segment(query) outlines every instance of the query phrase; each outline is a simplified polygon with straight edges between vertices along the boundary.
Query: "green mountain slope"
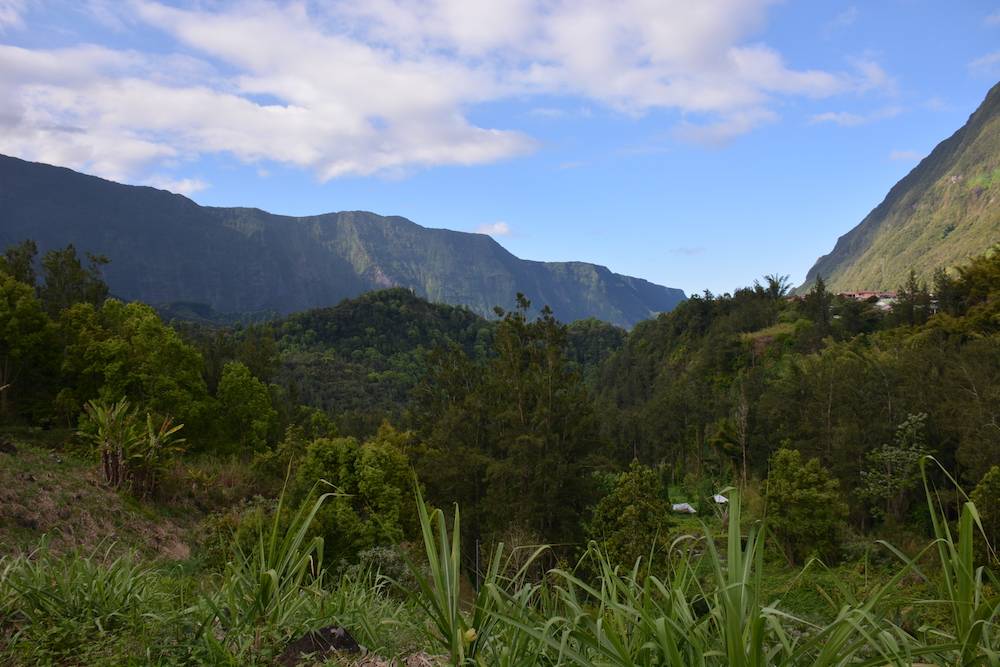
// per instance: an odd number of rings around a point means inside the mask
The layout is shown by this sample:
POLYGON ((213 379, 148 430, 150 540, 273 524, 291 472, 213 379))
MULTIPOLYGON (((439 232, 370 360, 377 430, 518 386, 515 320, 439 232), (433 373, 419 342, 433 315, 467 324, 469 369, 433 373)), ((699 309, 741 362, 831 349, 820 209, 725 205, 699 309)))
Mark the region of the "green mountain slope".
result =
POLYGON ((929 280, 935 269, 956 266, 981 253, 1000 239, 1000 84, 996 84, 963 127, 941 143, 889 192, 884 201, 857 226, 839 239, 831 253, 820 258, 808 273, 802 289, 807 288, 821 275, 835 291, 874 289, 894 289, 904 282, 912 267, 921 278, 929 280))
POLYGON ((614 273, 604 267, 580 262, 535 262, 518 259, 488 236, 423 227, 405 219, 357 211, 302 217, 275 215, 258 209, 202 207, 183 196, 152 188, 122 185, 66 169, 0 156, 0 247, 33 237, 42 251, 72 243, 79 249, 104 254, 113 260, 105 274, 114 294, 155 304, 204 304, 217 311, 234 313, 289 312, 330 305, 373 289, 403 286, 432 301, 467 306, 479 314, 490 314, 494 305, 511 306, 517 292, 525 293, 536 305, 549 304, 562 321, 594 317, 627 327, 656 313, 669 310, 684 298, 684 292, 614 273))

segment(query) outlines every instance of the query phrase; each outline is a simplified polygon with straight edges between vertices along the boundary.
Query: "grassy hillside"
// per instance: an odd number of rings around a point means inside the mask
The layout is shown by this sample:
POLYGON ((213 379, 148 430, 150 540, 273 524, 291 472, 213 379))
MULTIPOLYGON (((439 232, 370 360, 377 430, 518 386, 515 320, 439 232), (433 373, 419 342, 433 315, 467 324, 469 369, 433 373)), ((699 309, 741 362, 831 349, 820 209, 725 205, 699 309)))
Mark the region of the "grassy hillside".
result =
MULTIPOLYGON (((193 526, 191 512, 169 511, 158 505, 140 502, 106 488, 90 459, 66 450, 63 445, 44 437, 53 434, 37 430, 2 432, 0 452, 0 541, 8 554, 17 549, 29 550, 38 546, 43 539, 49 550, 58 553, 76 549, 88 550, 118 547, 138 550, 147 556, 171 560, 187 559, 190 555, 188 531, 193 526)), ((71 433, 62 433, 60 440, 71 437, 71 433)))
POLYGON ((856 227, 840 238, 832 252, 820 258, 809 272, 802 289, 806 289, 821 275, 834 291, 873 289, 894 289, 904 282, 911 268, 927 281, 938 267, 954 267, 983 252, 1000 239, 1000 87, 999 83, 991 89, 983 103, 970 117, 966 125, 940 144, 888 193, 884 201, 856 227))

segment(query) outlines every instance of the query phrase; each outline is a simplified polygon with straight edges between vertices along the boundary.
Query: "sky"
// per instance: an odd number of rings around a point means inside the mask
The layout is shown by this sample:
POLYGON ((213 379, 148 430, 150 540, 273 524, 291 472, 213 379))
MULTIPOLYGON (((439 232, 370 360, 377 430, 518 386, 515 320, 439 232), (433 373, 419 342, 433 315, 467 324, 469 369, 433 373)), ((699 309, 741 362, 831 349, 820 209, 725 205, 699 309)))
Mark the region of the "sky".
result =
POLYGON ((689 292, 728 292, 768 273, 787 274, 798 284, 814 261, 879 203, 891 186, 964 122, 1000 77, 1000 1, 885 0, 862 2, 743 0, 494 0, 367 0, 363 2, 159 2, 151 0, 0 0, 0 152, 135 184, 151 185, 185 194, 204 206, 252 206, 292 216, 354 209, 406 217, 424 226, 486 233, 522 259, 587 261, 689 292))

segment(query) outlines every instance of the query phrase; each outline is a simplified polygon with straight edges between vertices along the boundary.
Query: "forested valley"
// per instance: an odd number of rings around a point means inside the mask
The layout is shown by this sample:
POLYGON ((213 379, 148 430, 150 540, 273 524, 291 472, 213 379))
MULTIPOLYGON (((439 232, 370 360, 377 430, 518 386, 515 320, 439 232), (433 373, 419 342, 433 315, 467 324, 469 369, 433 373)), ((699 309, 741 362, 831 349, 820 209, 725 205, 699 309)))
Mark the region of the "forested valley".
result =
POLYGON ((1000 246, 924 285, 911 274, 892 307, 830 293, 821 279, 804 295, 792 295, 786 278, 775 274, 728 294, 702 293, 629 331, 595 320, 560 323, 547 308, 531 317, 531 295, 518 295, 488 320, 464 308, 430 303, 401 288, 371 292, 332 307, 239 324, 172 318, 150 305, 114 299, 100 273, 112 258, 80 254, 71 246, 39 256, 31 240, 5 249, 0 273, 0 663, 26 664, 297 664, 292 641, 333 623, 348 630, 368 651, 363 657, 314 645, 310 664, 415 664, 552 665, 999 664, 1000 420, 1000 246))

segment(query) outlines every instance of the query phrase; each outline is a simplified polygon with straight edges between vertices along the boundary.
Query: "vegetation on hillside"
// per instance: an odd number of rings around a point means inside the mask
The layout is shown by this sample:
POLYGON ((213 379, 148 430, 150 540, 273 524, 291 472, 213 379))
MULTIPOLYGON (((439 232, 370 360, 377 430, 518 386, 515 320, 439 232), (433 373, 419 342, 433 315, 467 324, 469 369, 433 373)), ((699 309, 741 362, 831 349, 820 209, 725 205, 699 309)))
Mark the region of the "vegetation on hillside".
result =
POLYGON ((953 270, 1000 240, 1000 83, 988 92, 984 101, 962 128, 943 141, 888 193, 884 201, 853 229, 840 238, 832 251, 818 260, 808 273, 802 291, 806 290, 820 277, 825 278, 834 291, 893 289, 905 280, 909 271, 915 270, 919 278, 928 282, 937 269, 953 270))
POLYGON ((404 218, 361 211, 347 211, 304 217, 279 216, 256 208, 200 206, 184 196, 153 188, 120 184, 62 168, 0 155, 0 182, 3 186, 3 223, 0 227, 0 248, 32 236, 43 255, 75 243, 77 250, 105 255, 115 260, 103 271, 112 293, 127 300, 141 300, 179 315, 205 320, 257 320, 269 313, 285 314, 327 305, 371 291, 396 286, 409 289, 434 302, 463 305, 486 317, 495 305, 506 305, 517 290, 535 296, 539 307, 547 304, 565 321, 594 316, 626 327, 655 313, 669 310, 686 296, 681 290, 610 272, 606 267, 583 262, 541 262, 518 259, 488 235, 424 227, 404 218))
POLYGON ((428 304, 405 290, 391 290, 264 324, 221 327, 164 322, 150 306, 109 298, 101 278, 102 261, 81 259, 72 247, 47 253, 37 263, 32 243, 9 248, 0 265, 0 364, 4 399, 0 454, 15 512, 0 507, 0 538, 15 547, 0 552, 0 662, 21 664, 272 664, 292 639, 337 622, 378 655, 431 654, 453 664, 553 665, 996 664, 1000 659, 995 498, 1000 455, 1000 253, 990 252, 927 287, 913 277, 891 312, 832 294, 821 280, 803 298, 790 298, 780 275, 727 295, 702 294, 628 333, 590 320, 566 326, 523 296, 489 322, 461 308, 428 304), (30 507, 49 507, 78 497, 66 523, 118 506, 184 534, 184 548, 151 549, 131 517, 108 542, 37 539, 53 526, 30 507), (697 517, 669 513, 672 501, 696 506, 697 517), (60 464, 69 478, 85 479, 85 492, 51 470, 60 464))

